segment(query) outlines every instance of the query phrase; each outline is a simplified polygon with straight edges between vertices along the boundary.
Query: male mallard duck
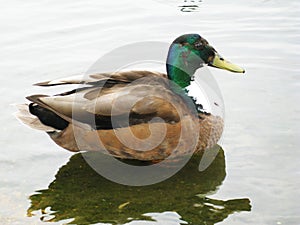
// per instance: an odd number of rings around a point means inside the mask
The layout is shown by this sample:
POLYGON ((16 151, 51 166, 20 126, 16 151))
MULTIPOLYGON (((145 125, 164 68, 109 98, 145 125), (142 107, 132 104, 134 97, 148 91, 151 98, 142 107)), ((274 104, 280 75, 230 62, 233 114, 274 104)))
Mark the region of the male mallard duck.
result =
POLYGON ((60 146, 71 151, 102 151, 119 158, 146 160, 161 160, 171 155, 176 157, 184 154, 209 148, 216 144, 220 137, 223 129, 223 122, 221 118, 204 112, 191 98, 187 96, 187 91, 182 91, 190 84, 196 70, 205 64, 238 73, 244 73, 243 69, 223 59, 207 41, 198 34, 185 34, 174 40, 169 49, 167 60, 167 74, 147 71, 134 71, 93 74, 84 79, 80 76, 39 83, 36 85, 43 86, 49 86, 71 84, 82 84, 83 86, 71 91, 52 96, 44 95, 33 95, 26 98, 33 103, 21 105, 17 114, 19 119, 33 128, 46 131, 53 140, 60 146))

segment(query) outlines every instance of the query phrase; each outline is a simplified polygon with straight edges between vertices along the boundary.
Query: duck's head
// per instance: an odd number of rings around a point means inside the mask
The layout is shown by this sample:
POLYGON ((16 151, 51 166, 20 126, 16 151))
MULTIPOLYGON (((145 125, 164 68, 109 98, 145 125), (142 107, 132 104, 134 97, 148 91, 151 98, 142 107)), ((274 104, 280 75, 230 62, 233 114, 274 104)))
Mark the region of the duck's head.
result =
POLYGON ((210 66, 238 73, 243 73, 246 71, 244 69, 238 66, 227 61, 222 57, 218 53, 205 39, 198 34, 185 34, 175 39, 171 45, 169 51, 167 61, 167 70, 169 78, 175 82, 183 88, 189 85, 193 75, 197 69, 201 67, 205 64, 210 66))

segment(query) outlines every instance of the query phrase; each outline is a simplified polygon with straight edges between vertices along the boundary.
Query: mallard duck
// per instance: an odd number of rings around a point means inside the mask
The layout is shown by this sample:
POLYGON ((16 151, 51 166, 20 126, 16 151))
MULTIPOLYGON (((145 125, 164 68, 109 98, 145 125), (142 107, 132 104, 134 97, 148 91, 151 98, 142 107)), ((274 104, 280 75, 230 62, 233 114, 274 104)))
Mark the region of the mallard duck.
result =
POLYGON ((191 83, 196 70, 205 65, 227 70, 238 73, 245 73, 244 69, 225 60, 216 51, 204 38, 197 34, 185 34, 175 39, 170 46, 166 64, 167 74, 148 71, 128 71, 108 73, 100 73, 92 74, 86 77, 79 76, 38 83, 37 86, 49 86, 73 84, 83 85, 73 90, 52 96, 44 95, 33 95, 26 98, 32 103, 19 106, 18 118, 26 124, 35 129, 46 131, 55 143, 64 148, 71 151, 101 151, 118 158, 144 160, 142 161, 162 160, 169 156, 176 157, 213 147, 219 139, 223 130, 223 119, 206 112, 189 96, 186 89, 191 83))

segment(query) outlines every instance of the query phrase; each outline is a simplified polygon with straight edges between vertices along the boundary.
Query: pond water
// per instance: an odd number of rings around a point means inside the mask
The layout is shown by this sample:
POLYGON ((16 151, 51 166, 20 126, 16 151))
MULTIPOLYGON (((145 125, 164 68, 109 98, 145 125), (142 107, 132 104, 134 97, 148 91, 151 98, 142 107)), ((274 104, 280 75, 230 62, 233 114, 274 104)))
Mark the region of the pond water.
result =
POLYGON ((300 4, 298 0, 284 1, 271 0, 233 1, 144 0, 143 2, 130 0, 121 1, 71 0, 56 1, 38 0, 12 0, 2 4, 0 17, 1 35, 0 39, 1 99, 2 104, 0 141, 1 145, 0 166, 0 224, 43 224, 49 220, 56 224, 72 223, 83 224, 216 224, 300 224, 299 192, 300 178, 299 159, 300 155, 299 98, 299 68, 300 4), (193 166, 199 161, 196 157, 177 175, 166 181, 153 186, 137 188, 118 185, 101 178, 88 167, 80 155, 67 152, 58 147, 43 133, 29 129, 18 122, 12 115, 15 109, 11 104, 24 102, 25 96, 42 91, 31 83, 84 73, 99 57, 115 48, 134 42, 147 41, 171 42, 176 36, 192 32, 201 34, 226 58, 246 68, 246 75, 238 75, 212 68, 208 68, 220 86, 225 103, 226 123, 224 135, 219 143, 222 147, 216 159, 206 171, 200 173, 193 166))

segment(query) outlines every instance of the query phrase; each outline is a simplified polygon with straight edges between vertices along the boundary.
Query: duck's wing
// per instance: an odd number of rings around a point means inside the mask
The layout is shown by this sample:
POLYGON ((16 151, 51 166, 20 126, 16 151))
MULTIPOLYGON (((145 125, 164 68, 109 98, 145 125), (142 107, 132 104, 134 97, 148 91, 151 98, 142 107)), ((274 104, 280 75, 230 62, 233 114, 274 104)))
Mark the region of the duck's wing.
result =
POLYGON ((57 85, 74 84, 97 84, 102 83, 108 81, 122 82, 127 83, 132 82, 138 79, 145 77, 158 77, 167 78, 167 75, 163 73, 158 72, 144 71, 122 71, 124 72, 103 73, 99 73, 87 75, 80 75, 63 78, 52 80, 50 81, 40 82, 33 85, 40 86, 53 86, 57 85))
MULTIPOLYGON (((98 74, 89 76, 95 81, 84 80, 85 86, 69 92, 54 96, 49 96, 37 95, 28 97, 29 100, 47 109, 52 111, 70 123, 74 119, 88 124, 91 118, 96 118, 97 127, 102 127, 101 123, 105 124, 104 127, 108 128, 112 126, 111 121, 116 121, 115 125, 119 127, 125 126, 129 123, 137 124, 149 121, 158 117, 168 122, 179 121, 181 111, 188 111, 181 97, 173 92, 170 88, 168 81, 163 74, 144 71, 130 71, 132 72, 114 73, 107 78, 105 74, 98 74), (99 85, 99 81, 106 80, 110 85, 99 85)), ((62 84, 68 84, 72 82, 82 83, 83 82, 75 79, 67 80, 65 79, 42 85, 47 86, 62 84)))
POLYGON ((130 83, 114 85, 112 88, 93 88, 85 93, 84 96, 88 101, 84 108, 87 111, 98 116, 106 116, 135 115, 137 118, 149 115, 160 117, 169 121, 178 121, 178 107, 183 107, 177 103, 183 104, 182 99, 170 89, 169 82, 167 79, 159 78, 149 78, 145 77, 130 83))

